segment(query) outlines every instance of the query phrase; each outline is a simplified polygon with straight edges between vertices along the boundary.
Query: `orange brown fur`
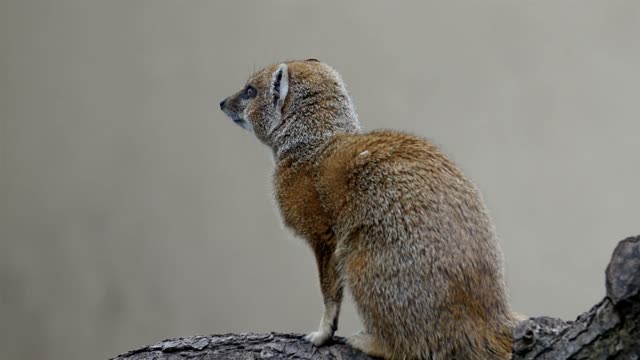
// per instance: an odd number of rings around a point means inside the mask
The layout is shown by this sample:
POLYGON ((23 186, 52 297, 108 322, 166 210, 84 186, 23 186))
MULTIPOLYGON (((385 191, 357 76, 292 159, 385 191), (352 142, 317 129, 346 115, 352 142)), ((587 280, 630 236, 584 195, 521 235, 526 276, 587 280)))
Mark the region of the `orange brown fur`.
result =
POLYGON ((506 299, 501 252, 479 191, 440 150, 425 139, 395 131, 362 132, 350 98, 339 75, 327 65, 316 61, 296 61, 269 67, 253 75, 244 89, 221 104, 224 111, 272 149, 277 164, 274 175, 275 195, 285 224, 308 242, 316 257, 325 309, 320 328, 306 338, 318 345, 325 343, 336 331, 343 286, 349 287, 365 328, 364 332, 349 337, 349 343, 370 355, 393 359, 510 359, 511 332, 516 322, 506 299), (246 100, 248 86, 256 87, 256 96, 246 100))

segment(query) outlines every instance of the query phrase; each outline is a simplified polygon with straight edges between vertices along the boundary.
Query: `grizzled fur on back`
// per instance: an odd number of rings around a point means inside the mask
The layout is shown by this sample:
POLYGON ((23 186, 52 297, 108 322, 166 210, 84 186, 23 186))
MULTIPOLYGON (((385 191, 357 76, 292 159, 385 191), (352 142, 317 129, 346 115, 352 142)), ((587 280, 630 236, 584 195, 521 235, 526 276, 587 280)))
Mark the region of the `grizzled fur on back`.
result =
POLYGON ((349 286, 365 329, 347 339, 352 346, 371 355, 391 359, 510 359, 511 333, 516 321, 508 305, 504 284, 502 255, 490 220, 478 190, 440 150, 425 139, 397 131, 362 132, 350 97, 339 74, 326 64, 314 60, 289 62, 268 67, 251 76, 242 90, 223 101, 220 106, 226 114, 272 149, 276 163, 274 175, 275 196, 285 224, 308 242, 316 257, 324 305, 324 310, 318 330, 309 334, 306 339, 319 346, 327 342, 336 330, 344 286, 349 286))

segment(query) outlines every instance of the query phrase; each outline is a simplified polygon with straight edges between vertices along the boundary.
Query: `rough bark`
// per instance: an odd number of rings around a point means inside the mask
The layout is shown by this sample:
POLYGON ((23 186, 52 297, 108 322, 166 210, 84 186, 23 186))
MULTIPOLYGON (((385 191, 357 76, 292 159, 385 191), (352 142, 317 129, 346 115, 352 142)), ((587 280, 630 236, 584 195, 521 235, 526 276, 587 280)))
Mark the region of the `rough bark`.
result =
POLYGON ((229 359, 233 360, 248 359, 350 359, 363 360, 371 358, 354 350, 344 343, 344 338, 334 337, 332 344, 318 348, 302 339, 303 334, 272 333, 268 334, 259 334, 247 333, 204 336, 193 336, 184 338, 164 340, 156 344, 128 352, 115 358, 116 359, 138 360, 145 359, 165 359, 169 360, 186 359, 229 359))
POLYGON ((617 245, 606 271, 606 282, 607 296, 599 303, 587 312, 581 315, 574 321, 564 321, 555 318, 543 317, 532 318, 520 323, 514 332, 513 360, 526 359, 640 359, 640 236, 626 238, 617 245))
MULTIPOLYGON (((560 319, 547 317, 534 317, 520 323, 514 331, 513 360, 586 359, 640 359, 640 236, 626 238, 617 245, 606 271, 606 283, 607 295, 604 299, 574 321, 564 321, 560 319)), ((270 333, 266 334, 234 334, 199 336, 165 340, 127 353, 114 358, 119 360, 158 359, 347 359, 371 359, 365 355, 350 348, 341 337, 335 337, 331 344, 318 348, 304 341, 301 334, 270 333)))

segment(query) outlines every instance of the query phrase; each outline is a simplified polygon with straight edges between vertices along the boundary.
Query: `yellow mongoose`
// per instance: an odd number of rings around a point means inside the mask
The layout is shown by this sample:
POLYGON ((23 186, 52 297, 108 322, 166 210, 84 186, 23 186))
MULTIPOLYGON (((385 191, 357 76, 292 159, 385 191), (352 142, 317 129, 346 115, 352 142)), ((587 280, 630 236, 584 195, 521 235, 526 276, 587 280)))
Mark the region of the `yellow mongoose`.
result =
POLYGON ((505 292, 502 255, 493 228, 478 190, 440 150, 426 140, 396 131, 374 131, 363 134, 351 99, 339 74, 331 67, 314 59, 272 65, 252 75, 241 90, 220 103, 221 109, 238 125, 253 132, 257 138, 272 149, 276 164, 274 176, 275 196, 285 224, 308 242, 316 256, 324 305, 324 313, 318 330, 307 335, 306 339, 319 346, 327 342, 336 330, 344 285, 350 289, 365 329, 347 339, 352 346, 370 355, 391 359, 509 359, 511 354, 512 332, 517 320, 510 310, 505 292))

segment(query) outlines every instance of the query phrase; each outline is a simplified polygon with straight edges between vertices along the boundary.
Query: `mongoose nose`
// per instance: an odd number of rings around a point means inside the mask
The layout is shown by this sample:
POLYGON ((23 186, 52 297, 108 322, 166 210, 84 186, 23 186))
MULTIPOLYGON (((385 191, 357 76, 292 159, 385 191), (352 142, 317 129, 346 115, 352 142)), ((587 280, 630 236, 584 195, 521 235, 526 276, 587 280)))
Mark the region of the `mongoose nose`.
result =
POLYGON ((225 102, 226 104, 226 99, 223 100, 219 103, 220 105, 221 110, 225 109, 224 108, 225 102))

